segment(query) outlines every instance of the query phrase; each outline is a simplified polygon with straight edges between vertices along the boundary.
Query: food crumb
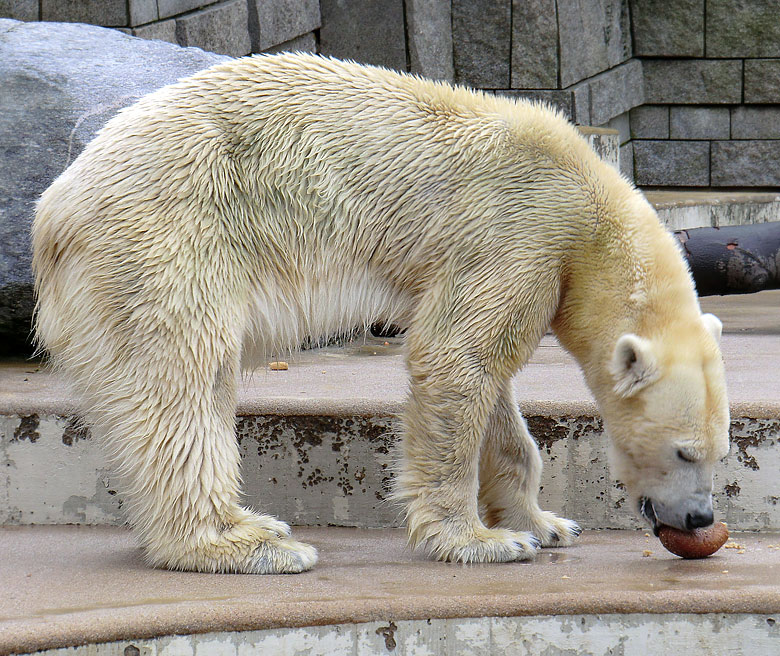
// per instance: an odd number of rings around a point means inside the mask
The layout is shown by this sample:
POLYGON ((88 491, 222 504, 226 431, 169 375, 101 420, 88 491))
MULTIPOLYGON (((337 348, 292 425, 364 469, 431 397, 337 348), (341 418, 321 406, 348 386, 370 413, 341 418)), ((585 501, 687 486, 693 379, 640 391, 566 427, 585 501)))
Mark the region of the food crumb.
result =
POLYGON ((287 362, 283 361, 276 361, 274 362, 270 362, 268 366, 271 371, 283 371, 288 370, 289 366, 287 362))
POLYGON ((642 555, 644 556, 642 557, 648 557, 652 556, 653 552, 650 550, 644 550, 642 555))
POLYGON ((729 572, 729 570, 722 570, 722 574, 723 572, 724 574, 729 572))
POLYGON ((570 579, 570 577, 566 575, 564 575, 560 578, 565 579, 570 579))

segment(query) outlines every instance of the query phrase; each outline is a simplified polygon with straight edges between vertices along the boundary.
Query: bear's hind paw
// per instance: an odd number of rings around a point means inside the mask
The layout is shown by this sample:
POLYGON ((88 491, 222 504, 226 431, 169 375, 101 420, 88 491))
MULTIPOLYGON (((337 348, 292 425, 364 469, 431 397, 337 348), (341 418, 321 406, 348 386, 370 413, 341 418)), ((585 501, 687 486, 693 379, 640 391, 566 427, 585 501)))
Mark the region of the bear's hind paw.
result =
POLYGON ((243 568, 246 573, 265 574, 289 574, 298 573, 309 570, 316 564, 318 557, 316 549, 311 545, 288 538, 274 540, 266 540, 259 543, 243 568))

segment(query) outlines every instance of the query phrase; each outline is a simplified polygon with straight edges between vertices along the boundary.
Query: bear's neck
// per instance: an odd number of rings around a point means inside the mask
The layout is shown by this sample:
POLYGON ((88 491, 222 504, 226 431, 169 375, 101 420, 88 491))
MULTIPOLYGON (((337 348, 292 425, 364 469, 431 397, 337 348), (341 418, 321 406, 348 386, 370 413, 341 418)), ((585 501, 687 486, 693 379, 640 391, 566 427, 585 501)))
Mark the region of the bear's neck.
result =
POLYGON ((675 325, 697 319, 700 311, 691 277, 673 237, 659 223, 651 207, 639 205, 631 215, 636 221, 603 221, 594 232, 572 251, 567 262, 560 304, 552 326, 559 341, 575 358, 582 369, 589 387, 600 402, 599 391, 611 388, 612 384, 608 367, 616 342, 622 334, 631 333, 650 338, 663 337, 675 325))

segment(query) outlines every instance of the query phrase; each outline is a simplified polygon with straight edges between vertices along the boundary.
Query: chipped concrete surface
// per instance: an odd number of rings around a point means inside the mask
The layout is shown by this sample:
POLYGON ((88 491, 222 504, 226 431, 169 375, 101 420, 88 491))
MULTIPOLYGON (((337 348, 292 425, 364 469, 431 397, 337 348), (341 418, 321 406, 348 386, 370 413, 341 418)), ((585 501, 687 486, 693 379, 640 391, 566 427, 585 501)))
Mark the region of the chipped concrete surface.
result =
POLYGON ((212 633, 200 635, 162 637, 150 640, 124 641, 35 652, 40 656, 300 656, 375 656, 383 654, 398 656, 444 656, 486 654, 493 656, 566 656, 594 656, 665 655, 679 652, 681 647, 695 645, 698 654, 729 654, 733 656, 769 656, 780 653, 780 616, 741 614, 647 614, 627 614, 524 617, 496 617, 389 621, 257 631, 212 633))
POLYGON ((733 226, 776 221, 780 221, 780 194, 761 192, 739 192, 687 191, 667 191, 645 192, 646 197, 655 208, 661 221, 671 230, 678 230, 705 227, 733 226))
POLYGON ((270 512, 293 524, 377 527, 400 525, 399 508, 388 502, 391 480, 393 438, 393 422, 390 417, 372 416, 334 417, 297 417, 241 416, 238 421, 237 433, 239 438, 246 503, 265 512, 270 512))
MULTIPOLYGON (((394 436, 392 419, 387 416, 302 416, 240 416, 237 427, 247 504, 293 524, 368 527, 389 527, 402 525, 400 508, 387 500, 392 478, 394 436)), ((74 438, 73 421, 61 417, 43 415, 36 420, 36 440, 13 437, 31 430, 28 417, 0 417, 0 458, 5 476, 0 481, 0 524, 122 524, 122 497, 97 445, 82 431, 74 438)), ((529 415, 528 425, 539 441, 544 464, 540 495, 541 506, 578 521, 584 528, 630 528, 640 526, 620 484, 611 480, 600 419, 593 416, 557 416, 529 415)), ((715 508, 720 518, 737 530, 780 529, 777 477, 780 466, 780 419, 756 419, 736 417, 732 421, 732 450, 716 469, 714 485, 715 508)))
POLYGON ((112 485, 104 454, 82 429, 74 429, 73 419, 44 415, 35 418, 33 431, 31 417, 0 416, 0 466, 4 475, 0 475, 0 497, 3 501, 0 511, 0 523, 13 524, 50 524, 54 523, 109 524, 121 523, 121 499, 112 485))

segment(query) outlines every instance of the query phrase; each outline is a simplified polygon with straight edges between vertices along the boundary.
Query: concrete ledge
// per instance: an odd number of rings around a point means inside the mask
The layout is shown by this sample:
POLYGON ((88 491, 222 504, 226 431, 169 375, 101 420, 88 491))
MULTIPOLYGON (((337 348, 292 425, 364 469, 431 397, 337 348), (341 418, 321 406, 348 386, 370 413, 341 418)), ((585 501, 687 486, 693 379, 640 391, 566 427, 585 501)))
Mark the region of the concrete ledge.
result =
POLYGON ((191 656, 203 654, 218 654, 222 656, 243 656, 258 654, 278 656, 372 656, 387 652, 403 656, 423 653, 429 656, 488 654, 492 656, 516 656, 520 654, 576 654, 580 656, 611 656, 617 653, 662 656, 679 652, 681 645, 695 645, 702 654, 745 654, 744 645, 749 644, 755 654, 772 654, 780 633, 775 615, 753 614, 644 613, 640 614, 556 615, 513 617, 493 617, 384 621, 250 631, 215 632, 199 635, 166 636, 148 640, 128 640, 35 652, 36 656, 126 656, 130 653, 161 656, 191 656))
MULTIPOLYGON (((6 592, 0 596, 0 654, 115 641, 133 641, 165 636, 234 632, 229 636, 202 636, 204 650, 212 639, 227 649, 209 653, 236 653, 240 633, 296 627, 319 627, 337 637, 358 630, 365 638, 365 647, 357 653, 380 653, 371 646, 387 647, 386 635, 398 643, 400 622, 476 618, 462 622, 464 637, 479 635, 473 623, 486 622, 510 631, 527 624, 498 619, 528 617, 530 622, 546 621, 551 616, 571 616, 587 627, 607 616, 624 627, 649 622, 698 615, 737 614, 734 623, 747 619, 776 641, 780 622, 772 622, 780 606, 780 534, 738 534, 733 543, 743 547, 724 549, 706 561, 685 561, 665 552, 656 539, 636 531, 585 532, 576 547, 543 551, 534 562, 470 566, 430 562, 406 549, 404 532, 395 530, 297 529, 294 534, 318 547, 322 558, 314 571, 292 576, 193 575, 145 568, 129 534, 123 529, 71 527, 24 527, 0 529, 0 579, 6 592)), ((170 639, 157 654, 191 654, 192 640, 170 639)), ((296 644, 282 643, 278 632, 265 653, 292 654, 296 644)), ((125 642, 113 649, 85 652, 127 654, 125 642)), ((261 636, 244 635, 243 640, 262 643, 261 636)), ((335 649, 312 653, 354 653, 335 649)))
POLYGON ((780 221, 780 192, 767 193, 763 192, 671 191, 647 191, 645 194, 649 202, 655 207, 660 219, 671 230, 677 230, 701 227, 716 227, 780 221))
MULTIPOLYGON (((395 440, 393 415, 402 408, 408 385, 400 340, 367 339, 343 348, 324 348, 295 355, 287 372, 260 370, 242 382, 237 430, 247 504, 295 524, 371 527, 400 526, 401 509, 388 502, 395 440)), ((60 378, 20 362, 0 367, 0 524, 122 524, 123 495, 101 449, 73 417, 77 409, 60 378)), ((715 499, 717 515, 736 530, 780 530, 776 474, 780 466, 780 291, 752 295, 702 300, 703 308, 720 315, 726 327, 723 343, 732 412, 732 451, 715 469, 715 499)), ((529 364, 515 379, 517 401, 540 445, 544 464, 540 501, 545 508, 576 520, 585 528, 632 528, 640 526, 620 485, 612 482, 599 415, 574 361, 549 336, 544 338, 529 364)))

